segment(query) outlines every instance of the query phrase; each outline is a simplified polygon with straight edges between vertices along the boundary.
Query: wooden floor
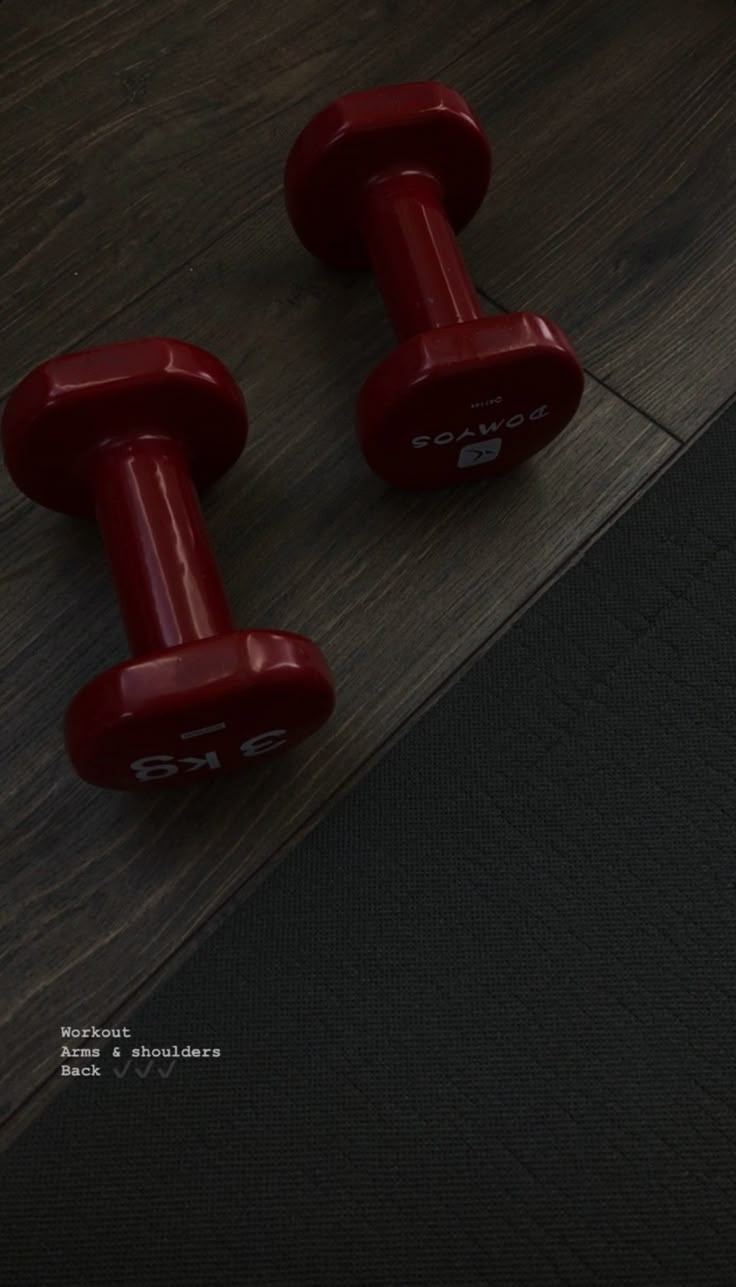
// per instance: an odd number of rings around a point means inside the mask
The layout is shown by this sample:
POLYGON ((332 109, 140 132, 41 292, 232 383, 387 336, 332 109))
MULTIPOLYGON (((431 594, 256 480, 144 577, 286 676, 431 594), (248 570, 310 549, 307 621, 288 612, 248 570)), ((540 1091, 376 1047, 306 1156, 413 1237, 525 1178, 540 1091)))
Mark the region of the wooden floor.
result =
POLYGON ((177 335, 211 348, 231 367, 245 390, 254 427, 246 456, 206 501, 206 515, 239 623, 304 631, 322 644, 339 682, 339 707, 329 728, 290 757, 246 777, 188 793, 139 797, 100 792, 77 781, 64 758, 59 727, 67 702, 82 682, 126 653, 95 530, 30 506, 2 476, 3 691, 2 1016, 0 1110, 9 1140, 59 1087, 59 1027, 121 1018, 233 906, 461 669, 540 594, 736 393, 734 362, 736 227, 736 14, 732 0, 521 0, 376 0, 371 4, 317 0, 73 0, 5 1, 0 8, 0 92, 3 110, 0 350, 2 397, 32 364, 61 350, 148 334, 177 335), (570 332, 588 369, 588 389, 578 421, 542 458, 499 483, 434 497, 392 494, 365 470, 353 435, 353 405, 359 382, 393 341, 370 278, 330 274, 300 250, 285 217, 280 180, 290 142, 312 113, 335 94, 387 81, 441 78, 469 97, 495 144, 496 173, 488 200, 462 240, 472 273, 491 310, 529 308, 549 314, 570 332))

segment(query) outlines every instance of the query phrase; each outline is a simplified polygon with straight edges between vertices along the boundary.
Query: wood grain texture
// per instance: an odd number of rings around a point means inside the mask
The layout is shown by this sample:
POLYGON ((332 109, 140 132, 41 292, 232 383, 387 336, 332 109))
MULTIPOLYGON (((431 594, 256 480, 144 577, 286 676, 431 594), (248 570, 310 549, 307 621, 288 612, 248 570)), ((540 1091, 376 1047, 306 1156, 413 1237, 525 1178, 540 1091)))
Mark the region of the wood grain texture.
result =
MULTIPOLYGON (((0 86, 7 104, 6 127, 11 143, 0 162, 0 177, 6 194, 0 267, 7 294, 0 326, 6 388, 31 364, 57 349, 78 346, 99 324, 163 281, 171 282, 170 327, 176 326, 175 300, 187 286, 185 271, 191 258, 235 228, 243 231, 242 256, 222 266, 227 274, 295 242, 280 213, 282 172, 290 143, 324 96, 360 84, 433 72, 467 50, 472 33, 441 5, 419 2, 340 5, 308 0, 295 6, 262 0, 244 6, 239 0, 157 1, 70 5, 62 20, 54 0, 42 2, 35 40, 26 39, 24 6, 13 0, 1 10, 7 32, 0 86), (424 60, 414 59, 417 32, 431 23, 424 60)), ((266 280, 265 287, 237 319, 242 333, 253 330, 270 299, 266 280)), ((475 30, 487 23, 481 3, 467 6, 475 30)), ((500 0, 496 14, 511 13, 520 0, 500 0)))
POLYGON ((458 70, 465 94, 477 106, 495 144, 496 173, 482 217, 468 229, 465 249, 488 295, 505 307, 549 312, 573 337, 589 370, 683 439, 692 434, 736 392, 733 355, 736 332, 736 6, 729 0, 619 0, 614 4, 556 2, 520 6, 500 33, 465 55, 458 70))
MULTIPOLYGON (((576 425, 541 460, 491 487, 434 497, 392 495, 366 471, 353 438, 353 405, 360 382, 391 339, 370 280, 329 274, 302 252, 287 225, 279 186, 288 143, 312 111, 332 94, 379 81, 442 76, 470 94, 492 133, 496 111, 523 151, 556 114, 567 123, 586 36, 588 51, 616 39, 603 5, 512 0, 458 10, 437 4, 303 5, 136 2, 25 8, 15 0, 0 7, 5 115, 2 351, 4 388, 47 354, 79 345, 157 333, 179 335, 216 351, 243 383, 254 427, 246 457, 206 500, 206 515, 239 623, 305 631, 321 643, 334 669, 341 694, 336 718, 325 732, 288 759, 213 789, 149 798, 103 794, 76 781, 64 758, 59 730, 65 704, 82 682, 126 653, 95 530, 35 509, 0 479, 1 570, 6 616, 0 647, 4 698, 2 806, 7 838, 2 854, 3 1112, 12 1113, 53 1073, 59 1023, 100 1021, 117 1013, 256 871, 286 849, 412 715, 546 583, 676 449, 675 439, 593 382, 576 425), (534 44, 537 77, 520 68, 523 31, 534 44), (561 40, 579 22, 578 45, 561 40)), ((510 170, 501 150, 496 196, 466 235, 469 260, 486 293, 511 308, 526 303, 535 219, 546 208, 548 238, 533 305, 551 313, 587 270, 553 208, 530 204, 523 165, 510 170), (508 243, 496 234, 505 202, 508 243)), ((670 29, 690 31, 684 5, 655 3, 667 51, 670 29)), ((627 341, 615 358, 626 377, 649 355, 627 341)), ((651 308, 678 307, 674 281, 661 276, 651 308)), ((722 368, 715 363, 710 394, 701 369, 701 406, 722 395, 722 368)), ((595 308, 584 318, 562 317, 584 349, 595 308)), ((711 41, 724 6, 708 5, 702 26, 711 41)), ((607 255, 602 215, 589 234, 599 256, 607 255)), ((638 98, 635 114, 622 112, 619 128, 644 127, 638 98)), ((609 339, 629 335, 626 301, 609 339)), ((690 162, 706 143, 705 126, 691 142, 690 162)), ((634 5, 623 3, 621 21, 635 28, 634 5)), ((649 73, 669 54, 650 49, 649 73)))

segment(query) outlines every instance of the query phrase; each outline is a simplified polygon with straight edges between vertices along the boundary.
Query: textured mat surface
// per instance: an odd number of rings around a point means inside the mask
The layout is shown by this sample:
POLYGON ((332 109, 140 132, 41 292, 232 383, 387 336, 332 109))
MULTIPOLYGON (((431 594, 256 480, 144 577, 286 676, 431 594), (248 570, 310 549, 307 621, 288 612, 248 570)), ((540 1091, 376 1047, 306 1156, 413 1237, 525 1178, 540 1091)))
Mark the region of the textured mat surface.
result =
POLYGON ((130 1021, 131 1036, 102 1051, 100 1077, 78 1078, 4 1156, 2 1194, 6 1279, 11 1284, 247 1284, 346 1287, 596 1284, 733 1286, 736 1260, 736 664, 736 414, 733 409, 404 739, 263 886, 130 1021), (184 1057, 183 1047, 220 1048, 220 1056, 184 1057), (143 1044, 181 1056, 133 1057, 143 1044))

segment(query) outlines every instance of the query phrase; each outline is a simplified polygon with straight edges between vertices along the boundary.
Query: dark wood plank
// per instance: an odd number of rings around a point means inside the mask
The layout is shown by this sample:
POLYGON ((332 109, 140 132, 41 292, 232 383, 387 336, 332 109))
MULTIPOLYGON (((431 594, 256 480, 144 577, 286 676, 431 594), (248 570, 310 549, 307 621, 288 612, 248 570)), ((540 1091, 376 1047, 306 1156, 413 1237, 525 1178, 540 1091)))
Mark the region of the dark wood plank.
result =
POLYGON ((736 391, 732 338, 736 329, 736 14, 732 0, 619 0, 613 4, 556 1, 520 6, 500 33, 478 44, 453 70, 468 98, 476 105, 496 147, 496 173, 485 208, 465 237, 468 257, 489 295, 505 307, 549 312, 573 336, 589 369, 655 419, 684 437, 690 435, 736 391))

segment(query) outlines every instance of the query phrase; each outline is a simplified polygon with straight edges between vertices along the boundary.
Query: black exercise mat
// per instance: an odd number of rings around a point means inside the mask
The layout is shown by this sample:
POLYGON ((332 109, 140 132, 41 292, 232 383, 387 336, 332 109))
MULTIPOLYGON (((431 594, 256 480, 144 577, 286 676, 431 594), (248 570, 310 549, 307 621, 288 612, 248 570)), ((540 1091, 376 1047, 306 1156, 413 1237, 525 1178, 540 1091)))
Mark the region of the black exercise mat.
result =
POLYGON ((732 1287, 736 1280, 736 665, 736 414, 733 408, 393 750, 263 886, 136 1015, 119 1060, 103 1051, 101 1077, 75 1081, 5 1156, 2 1204, 8 1284, 244 1285, 339 1287, 614 1285, 618 1287, 732 1287), (179 1047, 180 1058, 126 1059, 142 1044, 179 1047), (221 1056, 182 1057, 191 1046, 221 1049, 221 1056))

